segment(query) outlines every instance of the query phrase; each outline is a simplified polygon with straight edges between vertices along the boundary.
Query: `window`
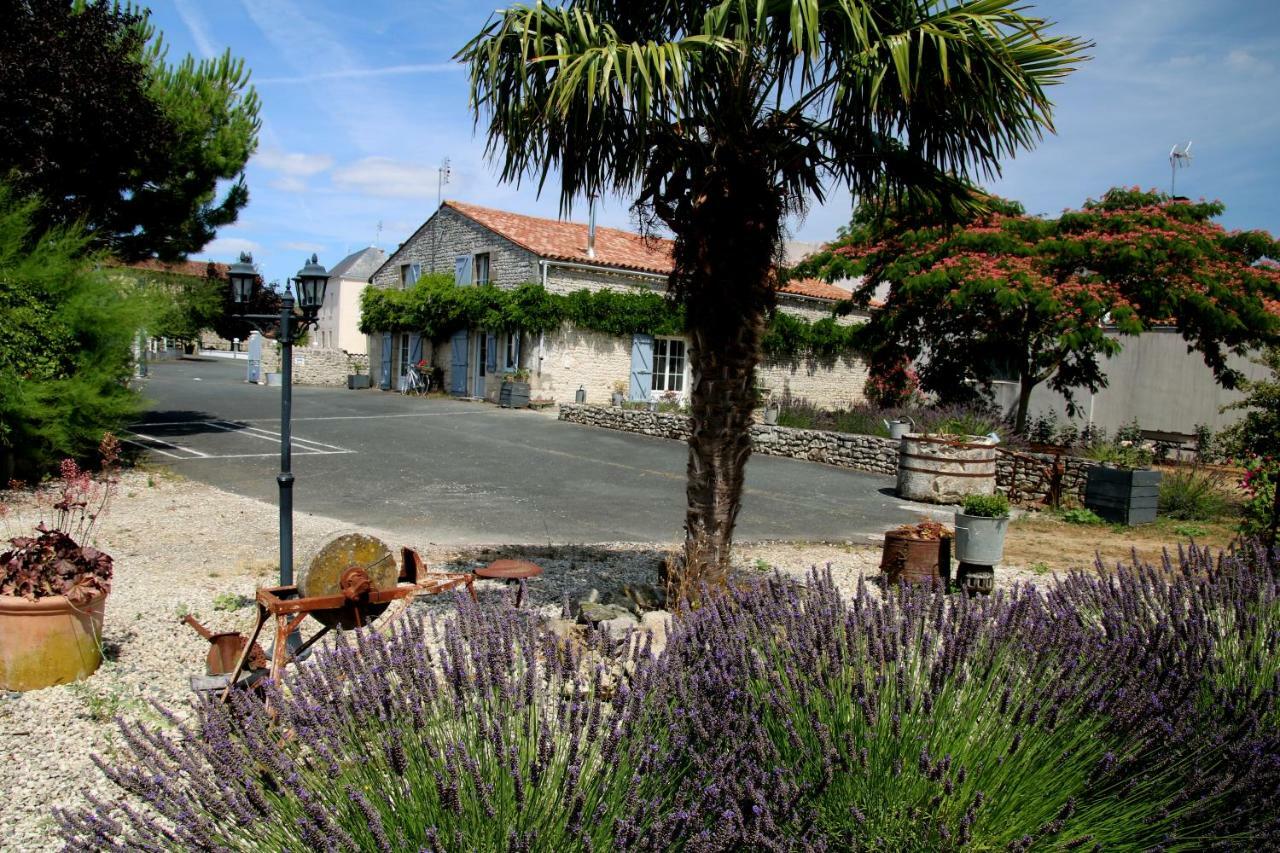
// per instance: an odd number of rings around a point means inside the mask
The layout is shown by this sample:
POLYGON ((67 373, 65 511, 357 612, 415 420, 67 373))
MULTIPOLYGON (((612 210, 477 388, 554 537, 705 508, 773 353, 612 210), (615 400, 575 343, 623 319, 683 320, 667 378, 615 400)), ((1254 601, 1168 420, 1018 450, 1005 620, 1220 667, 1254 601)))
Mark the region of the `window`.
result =
POLYGON ((474 283, 481 285, 489 283, 490 253, 479 253, 474 256, 474 272, 473 279, 474 283))
POLYGON ((402 377, 407 376, 409 366, 410 354, 410 337, 407 333, 399 336, 400 353, 399 356, 399 375, 402 377))
POLYGON ((679 339, 665 338, 656 338, 654 344, 653 391, 682 393, 684 389, 685 357, 685 342, 679 339))
POLYGON ((507 333, 504 352, 505 353, 503 366, 505 371, 515 371, 519 369, 520 349, 520 333, 507 333))

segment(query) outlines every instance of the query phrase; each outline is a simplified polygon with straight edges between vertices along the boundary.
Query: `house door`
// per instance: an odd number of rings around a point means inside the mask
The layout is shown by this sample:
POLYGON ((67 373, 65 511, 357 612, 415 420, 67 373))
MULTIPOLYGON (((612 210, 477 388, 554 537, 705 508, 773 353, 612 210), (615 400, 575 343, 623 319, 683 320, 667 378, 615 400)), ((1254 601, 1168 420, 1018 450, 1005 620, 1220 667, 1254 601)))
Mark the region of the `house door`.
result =
POLYGON ((474 364, 472 381, 473 397, 484 397, 486 392, 486 377, 496 372, 497 348, 497 340, 495 336, 483 330, 475 333, 474 364))
POLYGON ((457 396, 463 396, 467 395, 469 332, 464 329, 455 332, 451 339, 450 386, 450 393, 457 396))

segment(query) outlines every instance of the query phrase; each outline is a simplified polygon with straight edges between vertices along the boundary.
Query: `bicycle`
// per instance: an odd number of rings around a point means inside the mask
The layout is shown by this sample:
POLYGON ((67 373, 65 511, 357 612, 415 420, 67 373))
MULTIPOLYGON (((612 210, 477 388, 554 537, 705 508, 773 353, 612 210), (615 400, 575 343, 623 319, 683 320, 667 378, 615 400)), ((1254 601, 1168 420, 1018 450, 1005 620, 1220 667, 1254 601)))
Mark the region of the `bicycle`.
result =
POLYGON ((409 367, 405 375, 405 381, 400 393, 407 396, 425 396, 430 392, 431 376, 429 372, 423 374, 413 367, 409 367))

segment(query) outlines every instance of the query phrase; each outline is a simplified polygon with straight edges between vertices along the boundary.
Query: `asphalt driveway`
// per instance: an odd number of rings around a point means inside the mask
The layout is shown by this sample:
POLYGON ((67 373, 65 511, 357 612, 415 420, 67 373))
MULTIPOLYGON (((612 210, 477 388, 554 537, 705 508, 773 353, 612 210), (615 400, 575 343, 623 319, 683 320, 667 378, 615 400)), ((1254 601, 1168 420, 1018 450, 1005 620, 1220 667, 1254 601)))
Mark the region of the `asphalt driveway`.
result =
MULTIPOLYGON (((678 442, 564 423, 544 414, 449 399, 421 399, 374 391, 296 387, 293 396, 293 462, 296 509, 444 543, 529 543, 674 542, 682 536, 686 447, 678 442)), ((152 409, 122 437, 144 451, 151 461, 213 486, 275 503, 279 445, 280 389, 244 384, 244 362, 186 360, 153 364, 143 389, 152 409)), ((737 535, 740 540, 863 541, 893 525, 917 519, 929 509, 891 496, 892 478, 773 457, 752 457, 737 535)))

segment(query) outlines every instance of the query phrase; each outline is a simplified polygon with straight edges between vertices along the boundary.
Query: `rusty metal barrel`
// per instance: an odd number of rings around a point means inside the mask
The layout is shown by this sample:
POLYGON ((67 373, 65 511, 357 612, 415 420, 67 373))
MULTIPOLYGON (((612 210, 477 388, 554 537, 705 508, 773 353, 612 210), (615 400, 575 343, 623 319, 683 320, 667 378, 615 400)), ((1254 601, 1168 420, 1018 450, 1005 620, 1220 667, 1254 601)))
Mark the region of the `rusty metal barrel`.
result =
POLYGON ((994 495, 996 488, 996 445, 994 440, 969 436, 932 435, 915 433, 904 436, 900 442, 897 475, 897 495, 906 499, 936 503, 958 503, 968 494, 994 495))

